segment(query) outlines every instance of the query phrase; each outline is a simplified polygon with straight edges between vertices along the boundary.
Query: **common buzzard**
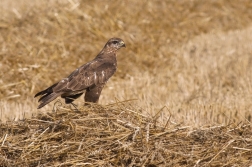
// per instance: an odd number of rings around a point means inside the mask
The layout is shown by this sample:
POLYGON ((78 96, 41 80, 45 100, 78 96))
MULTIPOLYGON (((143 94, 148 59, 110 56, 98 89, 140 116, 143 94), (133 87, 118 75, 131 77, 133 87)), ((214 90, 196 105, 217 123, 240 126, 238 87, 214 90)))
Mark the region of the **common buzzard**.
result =
POLYGON ((102 90, 104 86, 110 77, 116 72, 117 66, 116 51, 122 47, 126 47, 124 41, 119 38, 111 38, 105 45, 99 54, 91 61, 81 66, 74 71, 66 78, 65 78, 42 91, 37 93, 35 96, 36 97, 41 95, 42 97, 38 100, 39 103, 38 110, 55 99, 59 96, 65 99, 65 103, 67 104, 71 103, 85 92, 85 96, 84 98, 85 102, 90 102, 97 103, 99 99, 102 90))

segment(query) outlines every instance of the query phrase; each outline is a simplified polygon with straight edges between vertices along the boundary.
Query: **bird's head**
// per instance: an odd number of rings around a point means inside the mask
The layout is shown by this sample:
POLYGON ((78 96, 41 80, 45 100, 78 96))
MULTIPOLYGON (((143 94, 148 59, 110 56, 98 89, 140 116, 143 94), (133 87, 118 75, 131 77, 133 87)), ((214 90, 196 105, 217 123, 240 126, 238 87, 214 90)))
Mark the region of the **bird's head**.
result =
POLYGON ((113 38, 109 39, 104 48, 108 49, 109 50, 115 51, 121 48, 122 47, 126 47, 126 46, 123 40, 119 38, 113 38))

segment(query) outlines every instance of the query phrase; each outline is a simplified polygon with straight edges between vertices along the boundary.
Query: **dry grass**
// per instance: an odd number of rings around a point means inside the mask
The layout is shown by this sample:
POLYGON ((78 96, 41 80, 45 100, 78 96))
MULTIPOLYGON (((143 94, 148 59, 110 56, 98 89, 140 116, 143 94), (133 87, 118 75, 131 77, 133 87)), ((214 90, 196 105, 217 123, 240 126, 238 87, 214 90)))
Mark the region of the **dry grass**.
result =
MULTIPOLYGON (((227 162, 226 159, 245 153, 251 153, 251 136, 237 137, 238 132, 251 133, 252 102, 252 47, 251 43, 252 39, 252 1, 248 0, 215 0, 203 1, 199 0, 187 1, 183 0, 179 1, 133 1, 95 0, 91 1, 71 0, 30 1, 2 0, 0 5, 0 103, 1 121, 16 120, 24 116, 29 118, 38 112, 36 108, 38 104, 33 97, 36 92, 58 81, 79 66, 95 57, 109 38, 114 37, 121 37, 126 43, 127 48, 120 50, 118 54, 118 70, 108 83, 102 93, 100 104, 105 105, 120 101, 131 100, 126 106, 132 106, 131 110, 146 115, 141 119, 152 119, 159 112, 157 122, 163 126, 169 120, 169 128, 163 131, 174 131, 173 135, 149 139, 154 143, 161 142, 167 150, 174 150, 160 156, 155 153, 139 154, 147 150, 138 150, 137 142, 130 146, 140 153, 136 156, 135 152, 132 156, 141 157, 139 161, 157 165, 160 159, 154 163, 155 156, 163 157, 171 153, 174 159, 174 163, 184 159, 188 161, 180 166, 212 166, 227 166, 249 164, 252 158, 248 156, 227 162), (174 149, 179 149, 186 145, 191 148, 195 142, 195 148, 203 150, 194 153, 186 149, 182 152, 174 149), (203 136, 205 143, 196 143, 195 135, 191 136, 192 130, 203 136), (189 126, 181 131, 176 131, 177 128, 189 126), (238 142, 243 138, 247 145, 238 142), (165 137, 170 141, 170 145, 165 142, 165 137), (215 146, 217 138, 222 140, 215 146), (188 159, 189 154, 193 155, 188 159)), ((56 124, 60 127, 57 133, 50 129, 50 133, 46 131, 47 136, 63 133, 64 128, 57 124, 57 120, 65 120, 66 113, 70 112, 67 126, 73 122, 74 112, 64 110, 58 112, 65 113, 58 118, 55 114, 45 114, 52 111, 54 102, 39 111, 41 116, 19 122, 10 122, 2 125, 2 136, 7 135, 6 142, 20 144, 13 150, 5 150, 6 158, 3 162, 8 166, 8 159, 10 159, 9 165, 14 164, 16 159, 22 158, 23 152, 9 158, 9 154, 23 147, 29 150, 37 147, 27 145, 52 124, 56 124), (6 126, 20 128, 27 127, 39 124, 39 120, 50 119, 42 115, 51 115, 55 119, 45 123, 41 122, 41 129, 35 127, 11 134, 6 126), (27 137, 27 142, 18 143, 19 138, 27 137), (34 137, 30 135, 37 131, 34 137)), ((105 112, 110 116, 109 111, 116 120, 109 120, 113 122, 121 119, 118 107, 115 112, 113 108, 101 106, 91 111, 91 116, 101 118, 92 123, 104 122, 105 112)), ((80 142, 86 135, 70 127, 69 142, 73 139, 72 133, 78 134, 75 141, 80 142)), ((113 124, 111 141, 118 140, 113 134, 117 126, 125 130, 121 135, 133 133, 132 129, 113 124)), ((69 161, 69 166, 74 163, 64 155, 62 160, 57 161, 58 165, 69 161)), ((52 145, 60 145, 59 152, 64 143, 55 143, 56 137, 45 151, 50 150, 52 145)), ((88 109, 84 109, 76 117, 85 120, 87 115, 83 114, 88 109)), ((98 135, 103 128, 110 126, 108 121, 101 129, 95 126, 98 135)), ((144 131, 146 122, 140 121, 138 126, 144 131)), ((88 122, 78 122, 79 126, 87 126, 91 128, 88 122)), ((81 109, 83 102, 81 97, 76 102, 81 109)), ((131 158, 131 162, 117 162, 122 165, 137 162, 131 158)), ((129 123, 135 113, 124 119, 129 123)), ((149 128, 157 133, 161 133, 161 129, 149 128)), ((117 161, 121 158, 116 149, 115 154, 117 161)), ((162 159, 162 164, 166 166, 172 165, 162 159)), ((150 144, 151 148, 155 147, 154 152, 158 150, 154 145, 150 144)), ((42 142, 36 146, 46 146, 42 142)), ((99 144, 92 147, 96 151, 99 144)), ((97 165, 98 161, 89 162, 97 165)), ((73 142, 73 148, 78 147, 73 142)), ((4 136, 0 141, 4 143, 4 136)), ((30 163, 31 159, 24 159, 30 163)), ((51 141, 50 138, 43 141, 51 141)), ((113 155, 109 153, 108 158, 113 155)))
POLYGON ((189 126, 173 126, 169 120, 164 124, 157 121, 158 115, 155 117, 150 117, 145 115, 140 111, 126 103, 118 103, 110 106, 101 106, 97 105, 92 107, 80 109, 80 112, 76 112, 71 109, 56 107, 56 112, 45 114, 40 114, 36 117, 18 122, 10 122, 5 125, 2 124, 0 133, 2 137, 0 141, 1 145, 1 150, 0 163, 4 166, 147 166, 151 167, 160 166, 193 166, 197 167, 204 166, 248 166, 252 161, 252 137, 251 125, 242 123, 237 125, 203 127, 196 129, 189 126))

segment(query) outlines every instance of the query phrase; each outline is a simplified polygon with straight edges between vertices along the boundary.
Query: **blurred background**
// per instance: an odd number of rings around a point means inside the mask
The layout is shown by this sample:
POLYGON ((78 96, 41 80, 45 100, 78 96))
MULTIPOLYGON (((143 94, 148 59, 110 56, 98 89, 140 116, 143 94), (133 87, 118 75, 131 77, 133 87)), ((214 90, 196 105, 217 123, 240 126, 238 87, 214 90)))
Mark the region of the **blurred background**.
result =
MULTIPOLYGON (((252 44, 252 1, 248 0, 203 0, 166 0, 144 1, 127 0, 123 1, 111 0, 50 0, 46 1, 34 0, 0 0, 0 117, 1 121, 10 120, 16 120, 23 117, 28 117, 39 112, 51 112, 54 102, 40 110, 37 111, 38 101, 32 97, 39 91, 67 76, 78 67, 94 58, 101 50, 109 38, 114 37, 122 38, 125 42, 127 47, 122 49, 118 52, 118 69, 116 73, 109 81, 103 91, 99 102, 104 105, 110 104, 120 101, 130 101, 130 105, 134 106, 136 110, 153 116, 160 111, 161 119, 170 118, 174 124, 198 126, 218 124, 226 124, 243 121, 251 121, 252 105, 252 44)), ((75 103, 83 106, 83 96, 75 103)))

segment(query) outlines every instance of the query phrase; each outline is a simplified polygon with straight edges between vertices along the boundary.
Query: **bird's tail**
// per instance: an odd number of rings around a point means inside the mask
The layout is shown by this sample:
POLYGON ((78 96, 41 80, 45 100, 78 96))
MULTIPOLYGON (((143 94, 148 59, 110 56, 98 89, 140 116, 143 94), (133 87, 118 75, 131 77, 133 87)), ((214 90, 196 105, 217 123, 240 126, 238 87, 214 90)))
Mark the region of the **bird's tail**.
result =
POLYGON ((38 109, 42 108, 43 107, 47 104, 54 100, 55 99, 59 96, 61 95, 61 94, 53 92, 54 93, 47 94, 43 96, 39 99, 39 102, 41 102, 39 106, 38 105, 38 109))
POLYGON ((46 89, 42 91, 37 93, 34 97, 35 97, 46 94, 51 93, 54 91, 52 89, 59 83, 56 83, 46 89))

